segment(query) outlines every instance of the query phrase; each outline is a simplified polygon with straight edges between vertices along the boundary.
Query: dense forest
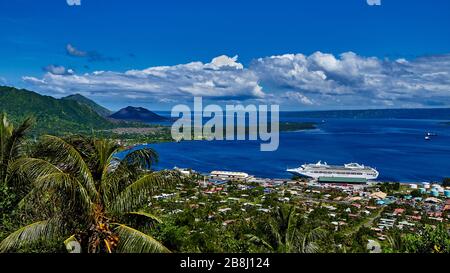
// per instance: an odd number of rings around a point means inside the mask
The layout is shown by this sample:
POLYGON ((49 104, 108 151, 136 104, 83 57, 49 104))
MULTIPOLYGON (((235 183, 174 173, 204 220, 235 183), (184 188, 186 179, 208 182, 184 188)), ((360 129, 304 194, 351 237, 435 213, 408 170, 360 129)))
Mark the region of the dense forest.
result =
POLYGON ((67 133, 90 133, 94 130, 104 130, 123 127, 149 127, 149 125, 138 123, 120 121, 109 119, 100 114, 105 114, 108 110, 80 95, 76 95, 58 99, 48 96, 44 96, 34 92, 26 90, 0 86, 0 107, 1 111, 7 113, 9 117, 12 121, 17 122, 29 116, 33 116, 36 121, 36 125, 31 130, 31 134, 38 136, 44 134, 48 134, 63 135, 67 133))

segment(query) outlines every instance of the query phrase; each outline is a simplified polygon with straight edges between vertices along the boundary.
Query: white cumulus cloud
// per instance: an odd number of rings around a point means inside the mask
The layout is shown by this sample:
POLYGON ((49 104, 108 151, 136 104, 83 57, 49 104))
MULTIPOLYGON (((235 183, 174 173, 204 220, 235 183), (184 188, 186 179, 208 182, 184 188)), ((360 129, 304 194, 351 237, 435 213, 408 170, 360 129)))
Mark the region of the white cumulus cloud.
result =
POLYGON ((337 56, 320 52, 316 52, 310 55, 290 54, 264 57, 253 60, 247 67, 237 61, 239 57, 219 56, 206 63, 196 61, 180 65, 151 67, 141 70, 131 70, 123 72, 107 71, 99 71, 83 74, 78 74, 58 66, 49 67, 43 78, 23 77, 24 81, 43 92, 64 94, 83 92, 117 101, 123 98, 169 102, 184 102, 194 96, 202 96, 209 99, 239 101, 249 100, 266 101, 276 101, 280 104, 329 107, 334 106, 376 107, 385 106, 423 106, 450 105, 450 55, 426 56, 410 60, 402 59, 392 60, 361 56, 352 52, 347 52, 337 56))
POLYGON ((370 104, 402 105, 402 103, 409 105, 413 102, 418 105, 438 103, 450 104, 450 55, 428 56, 408 61, 404 59, 399 59, 394 61, 381 59, 374 57, 364 57, 351 52, 344 53, 337 57, 331 54, 317 52, 308 56, 301 54, 290 54, 260 58, 253 62, 250 69, 256 73, 261 82, 266 84, 271 89, 298 92, 313 98, 317 101, 322 101, 326 104, 344 105, 353 103, 357 105, 361 103, 370 104))
POLYGON ((221 56, 213 59, 210 63, 194 62, 172 66, 151 67, 143 70, 130 70, 123 73, 108 71, 97 71, 81 75, 56 73, 47 72, 41 79, 33 77, 23 77, 24 80, 44 90, 70 93, 83 91, 95 94, 113 92, 117 92, 129 98, 149 98, 160 95, 166 99, 199 96, 216 99, 226 99, 233 98, 237 99, 256 98, 261 98, 265 95, 255 74, 251 71, 244 69, 243 65, 237 62, 237 56, 233 58, 221 56))

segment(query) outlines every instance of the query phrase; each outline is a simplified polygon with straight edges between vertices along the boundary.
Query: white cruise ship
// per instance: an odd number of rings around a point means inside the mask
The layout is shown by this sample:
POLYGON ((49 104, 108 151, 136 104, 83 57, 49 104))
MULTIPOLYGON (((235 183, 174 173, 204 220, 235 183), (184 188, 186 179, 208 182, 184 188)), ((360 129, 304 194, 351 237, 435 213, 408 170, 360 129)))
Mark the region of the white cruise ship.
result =
POLYGON ((305 164, 298 168, 291 169, 287 169, 287 171, 293 174, 317 179, 322 178, 352 178, 372 180, 378 178, 379 172, 373 168, 362 165, 355 163, 350 163, 343 166, 328 165, 326 162, 322 164, 320 160, 317 164, 305 164))

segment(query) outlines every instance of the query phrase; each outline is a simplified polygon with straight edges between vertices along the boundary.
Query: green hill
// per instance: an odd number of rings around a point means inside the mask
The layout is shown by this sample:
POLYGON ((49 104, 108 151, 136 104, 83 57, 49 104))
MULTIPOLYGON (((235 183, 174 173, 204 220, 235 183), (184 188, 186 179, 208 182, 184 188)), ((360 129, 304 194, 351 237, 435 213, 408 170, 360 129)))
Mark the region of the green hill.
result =
POLYGON ((112 111, 102 106, 101 106, 93 101, 79 94, 73 94, 75 95, 70 95, 62 98, 62 100, 69 100, 76 101, 80 103, 85 104, 88 106, 101 116, 103 117, 107 117, 112 114, 112 111))
POLYGON ((35 116, 37 123, 34 127, 34 133, 39 135, 43 133, 48 134, 56 134, 89 132, 93 129, 98 130, 114 128, 120 126, 124 126, 124 124, 115 123, 103 117, 87 104, 71 99, 58 99, 48 96, 44 96, 34 92, 22 89, 18 89, 11 87, 4 87, 0 86, 0 111, 6 112, 11 120, 18 122, 28 116, 35 116))

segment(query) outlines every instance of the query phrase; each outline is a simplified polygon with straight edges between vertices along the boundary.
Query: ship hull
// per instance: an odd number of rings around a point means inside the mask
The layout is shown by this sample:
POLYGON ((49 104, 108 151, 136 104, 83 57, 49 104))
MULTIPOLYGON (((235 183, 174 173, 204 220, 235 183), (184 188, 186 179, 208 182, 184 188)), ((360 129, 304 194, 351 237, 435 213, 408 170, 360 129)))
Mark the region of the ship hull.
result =
POLYGON ((357 178, 371 180, 377 179, 379 177, 376 175, 338 175, 340 174, 331 175, 317 174, 315 173, 305 172, 293 170, 288 170, 288 172, 294 175, 302 177, 318 179, 319 178, 329 177, 332 178, 357 178))
POLYGON ((359 168, 349 168, 338 166, 334 166, 324 165, 319 163, 315 165, 312 164, 308 165, 301 165, 303 166, 298 168, 292 169, 288 169, 287 171, 297 176, 311 178, 315 179, 324 178, 341 178, 358 179, 373 180, 378 178, 379 174, 375 169, 368 167, 363 166, 359 168))

